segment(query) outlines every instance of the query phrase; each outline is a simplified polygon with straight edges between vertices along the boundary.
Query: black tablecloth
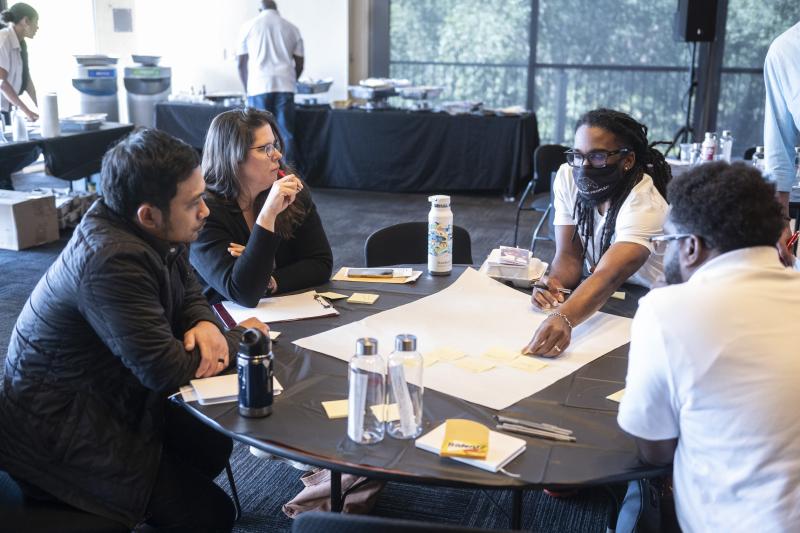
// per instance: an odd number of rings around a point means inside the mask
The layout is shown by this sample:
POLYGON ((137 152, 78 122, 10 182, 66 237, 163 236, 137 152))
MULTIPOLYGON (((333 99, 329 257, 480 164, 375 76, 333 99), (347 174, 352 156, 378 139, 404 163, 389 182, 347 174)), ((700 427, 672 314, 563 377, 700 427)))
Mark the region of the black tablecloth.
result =
MULTIPOLYGON (((391 285, 333 282, 320 289, 349 293, 355 291, 379 293, 381 297, 371 306, 334 302, 340 316, 274 324, 272 328, 283 333, 274 347, 276 376, 286 390, 276 398, 272 416, 260 419, 247 419, 239 415, 235 403, 207 406, 189 403, 190 410, 207 422, 233 437, 274 454, 336 470, 377 477, 432 484, 501 487, 546 486, 553 487, 605 483, 640 478, 663 473, 664 469, 652 468, 639 463, 634 442, 619 429, 616 423, 617 405, 604 397, 623 388, 627 362, 627 345, 599 358, 568 377, 504 410, 502 414, 530 420, 547 422, 575 430, 576 443, 562 443, 526 437, 527 450, 507 466, 506 470, 522 475, 519 479, 483 471, 415 448, 413 442, 386 438, 378 445, 358 446, 346 437, 346 419, 329 420, 319 402, 347 398, 347 364, 337 359, 296 347, 291 341, 365 318, 375 313, 408 303, 441 289, 456 279, 463 267, 454 267, 454 274, 446 278, 425 275, 414 285, 391 285)), ((431 390, 424 392, 425 433, 448 418, 469 418, 493 427, 493 410, 431 390)), ((632 316, 643 288, 627 288, 627 301, 612 300, 604 310, 618 314, 632 316)))
MULTIPOLYGON (((297 107, 295 137, 298 165, 306 180, 313 185, 369 190, 413 192, 480 191, 501 191, 512 196, 530 179, 532 155, 539 141, 536 119, 533 115, 509 117, 464 115, 452 116, 441 113, 413 112, 389 110, 369 112, 358 110, 337 110, 315 107, 297 107)), ((202 148, 206 132, 213 117, 230 107, 169 102, 158 104, 156 110, 156 127, 177 136, 198 149, 202 148)))
POLYGON ((50 138, 32 137, 30 141, 0 145, 0 158, 10 157, 16 153, 26 152, 40 148, 44 155, 46 168, 49 174, 58 178, 66 180, 74 180, 83 178, 100 171, 102 157, 111 145, 132 131, 134 126, 129 124, 109 123, 104 123, 99 130, 76 132, 68 132, 56 137, 50 138))

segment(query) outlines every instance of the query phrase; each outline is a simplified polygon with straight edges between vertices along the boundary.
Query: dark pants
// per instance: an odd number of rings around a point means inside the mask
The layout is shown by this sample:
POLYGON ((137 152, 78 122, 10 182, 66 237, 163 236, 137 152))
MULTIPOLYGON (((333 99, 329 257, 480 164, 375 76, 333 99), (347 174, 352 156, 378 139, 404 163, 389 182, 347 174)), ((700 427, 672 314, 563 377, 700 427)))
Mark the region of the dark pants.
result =
POLYGON ((274 115, 278 124, 283 141, 283 159, 293 165, 297 164, 294 143, 295 112, 294 99, 294 94, 289 92, 276 92, 250 96, 247 98, 249 106, 269 111, 274 115))
MULTIPOLYGON (((9 149, 10 153, 5 153, 0 156, 0 189, 14 190, 11 178, 11 174, 24 168, 38 159, 40 152, 39 148, 35 147, 24 151, 9 149)), ((8 125, 10 122, 9 112, 0 112, 1 117, 8 125)), ((8 134, 7 140, 11 142, 11 135, 8 134)))
POLYGON ((214 483, 214 479, 223 471, 229 459, 232 449, 231 439, 203 424, 184 409, 170 402, 167 409, 164 451, 156 481, 147 510, 148 517, 147 524, 161 531, 231 531, 234 522, 235 509, 229 496, 214 483))

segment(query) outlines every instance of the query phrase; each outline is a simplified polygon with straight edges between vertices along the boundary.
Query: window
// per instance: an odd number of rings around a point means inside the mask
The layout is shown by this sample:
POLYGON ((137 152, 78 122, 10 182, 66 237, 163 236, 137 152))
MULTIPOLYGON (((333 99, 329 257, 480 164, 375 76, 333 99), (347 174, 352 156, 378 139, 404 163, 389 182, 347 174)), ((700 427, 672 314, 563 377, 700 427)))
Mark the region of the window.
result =
POLYGON ((770 2, 759 0, 729 0, 725 33, 724 58, 721 73, 717 123, 717 130, 730 129, 734 136, 734 155, 742 156, 747 148, 763 144, 763 116, 765 101, 765 94, 763 78, 763 62, 770 44, 775 38, 798 21, 797 0, 774 0, 770 2))

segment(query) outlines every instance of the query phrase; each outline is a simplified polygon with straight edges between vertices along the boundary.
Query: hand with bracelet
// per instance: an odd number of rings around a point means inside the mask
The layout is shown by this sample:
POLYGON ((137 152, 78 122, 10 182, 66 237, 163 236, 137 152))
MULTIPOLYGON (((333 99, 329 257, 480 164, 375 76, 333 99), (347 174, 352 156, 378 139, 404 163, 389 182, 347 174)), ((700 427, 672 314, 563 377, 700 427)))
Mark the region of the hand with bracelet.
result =
POLYGON ((536 355, 548 357, 556 357, 565 351, 570 344, 573 324, 570 318, 564 313, 559 310, 555 310, 550 313, 537 330, 529 344, 522 349, 522 353, 526 355, 536 355))

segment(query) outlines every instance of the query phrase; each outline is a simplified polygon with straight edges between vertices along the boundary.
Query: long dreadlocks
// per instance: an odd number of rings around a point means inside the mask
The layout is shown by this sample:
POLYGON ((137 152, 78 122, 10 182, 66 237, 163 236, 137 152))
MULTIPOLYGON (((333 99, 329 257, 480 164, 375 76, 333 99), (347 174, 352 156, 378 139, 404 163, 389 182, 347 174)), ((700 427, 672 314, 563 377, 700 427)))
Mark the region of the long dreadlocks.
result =
MULTIPOLYGON (((672 176, 670 167, 661 152, 652 147, 661 143, 657 142, 649 144, 647 138, 648 128, 626 113, 604 108, 600 108, 588 112, 579 118, 575 130, 582 126, 598 127, 613 133, 622 147, 631 149, 635 154, 635 162, 631 169, 624 173, 623 178, 626 182, 611 198, 601 239, 600 255, 592 261, 598 261, 611 245, 611 240, 615 229, 618 212, 632 190, 641 180, 646 171, 651 177, 658 192, 666 199, 667 195, 667 185, 672 176)), ((578 238, 578 231, 584 239, 583 255, 585 260, 588 246, 593 246, 592 256, 594 256, 594 207, 585 202, 578 196, 574 210, 573 216, 577 222, 576 230, 573 239, 578 238)))

